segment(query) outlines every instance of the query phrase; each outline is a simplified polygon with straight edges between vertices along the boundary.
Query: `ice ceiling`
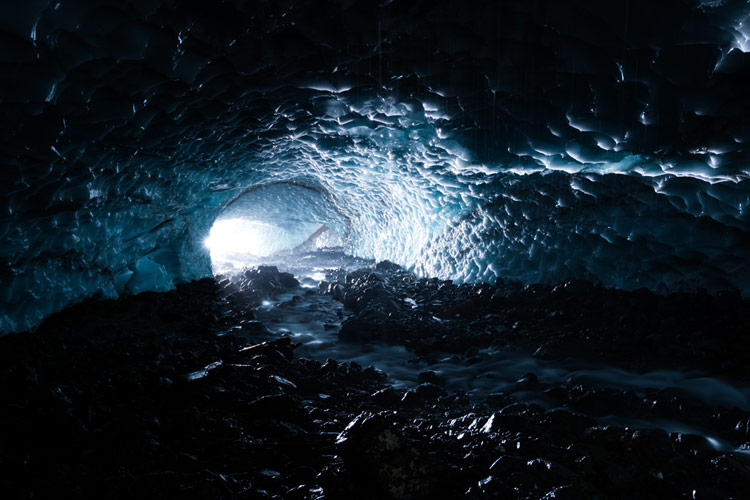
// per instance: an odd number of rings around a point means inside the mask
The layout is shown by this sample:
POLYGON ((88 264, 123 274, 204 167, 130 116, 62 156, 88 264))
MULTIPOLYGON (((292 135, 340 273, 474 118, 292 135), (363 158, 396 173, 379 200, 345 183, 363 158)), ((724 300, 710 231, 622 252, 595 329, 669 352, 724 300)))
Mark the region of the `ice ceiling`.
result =
POLYGON ((750 6, 747 1, 513 1, 509 2, 397 1, 280 1, 32 0, 2 3, 0 15, 0 156, 2 163, 0 331, 28 329, 45 316, 85 297, 168 289, 175 283, 211 275, 210 258, 204 242, 215 219, 235 205, 262 212, 257 218, 294 231, 293 224, 320 223, 340 228, 348 251, 358 256, 393 260, 422 274, 467 281, 507 278, 529 282, 589 278, 609 286, 666 291, 704 287, 712 292, 733 287, 750 295, 750 147, 750 6))

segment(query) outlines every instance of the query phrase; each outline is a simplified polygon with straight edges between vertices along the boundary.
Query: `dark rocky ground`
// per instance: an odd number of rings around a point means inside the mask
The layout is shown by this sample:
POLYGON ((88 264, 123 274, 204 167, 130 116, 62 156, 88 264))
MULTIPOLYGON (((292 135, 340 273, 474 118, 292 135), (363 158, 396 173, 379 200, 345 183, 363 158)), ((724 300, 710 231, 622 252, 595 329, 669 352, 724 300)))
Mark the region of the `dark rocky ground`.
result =
MULTIPOLYGON (((407 390, 392 387, 381 370, 350 363, 299 358, 290 337, 273 338, 252 312, 263 299, 298 289, 293 276, 263 267, 232 279, 201 280, 162 294, 147 293, 106 302, 86 302, 49 318, 36 332, 0 337, 0 387, 3 403, 0 420, 0 489, 2 498, 211 498, 358 499, 517 498, 529 499, 686 498, 703 499, 750 498, 750 412, 730 405, 709 405, 680 391, 659 387, 635 391, 581 384, 545 384, 533 372, 519 379, 513 390, 480 396, 447 391, 441 374, 424 370, 418 386, 407 390), (702 435, 661 430, 658 421, 679 421, 720 439, 724 446, 715 446, 702 435), (550 403, 543 407, 518 396, 535 393, 550 403), (611 416, 644 425, 613 425, 611 416)), ((400 343, 424 361, 450 354, 467 367, 479 362, 488 348, 514 348, 549 361, 574 358, 640 372, 655 369, 696 369, 746 386, 750 361, 750 302, 731 294, 715 297, 700 293, 659 296, 646 291, 618 292, 575 281, 554 286, 460 285, 417 278, 395 266, 383 262, 375 269, 332 273, 316 293, 330 294, 353 312, 339 331, 341 342, 400 343)))

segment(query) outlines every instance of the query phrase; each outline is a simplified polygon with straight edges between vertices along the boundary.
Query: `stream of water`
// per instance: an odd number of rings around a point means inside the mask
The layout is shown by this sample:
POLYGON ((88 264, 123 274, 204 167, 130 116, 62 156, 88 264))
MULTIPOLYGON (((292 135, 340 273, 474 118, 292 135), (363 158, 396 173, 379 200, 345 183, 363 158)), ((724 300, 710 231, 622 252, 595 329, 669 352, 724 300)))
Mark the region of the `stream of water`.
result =
MULTIPOLYGON (((750 409, 750 388, 736 386, 723 380, 695 371, 659 370, 637 373, 614 367, 571 359, 550 361, 538 358, 509 346, 480 350, 481 361, 467 365, 460 356, 448 354, 429 363, 400 346, 381 343, 346 343, 339 340, 338 333, 342 323, 349 315, 340 302, 316 292, 318 285, 326 276, 325 262, 311 260, 305 265, 279 267, 293 272, 301 284, 299 288, 264 302, 255 312, 256 319, 261 322, 272 336, 288 336, 301 345, 296 349, 296 355, 324 361, 329 358, 342 362, 355 362, 365 367, 372 366, 386 374, 392 386, 407 389, 417 386, 419 373, 430 369, 445 381, 447 390, 459 390, 478 397, 499 393, 512 394, 514 399, 526 403, 535 403, 548 408, 556 406, 540 390, 518 391, 517 381, 527 373, 535 373, 541 386, 571 386, 582 384, 589 386, 632 391, 642 398, 647 389, 670 389, 691 400, 713 407, 750 409)), ((604 423, 635 427, 654 427, 670 431, 703 435, 716 449, 733 450, 733 446, 709 434, 703 429, 677 421, 642 421, 611 415, 600 419, 604 423)), ((339 268, 362 267, 362 260, 356 259, 350 262, 339 260, 335 262, 339 268)), ((747 454, 750 450, 736 450, 747 454)))

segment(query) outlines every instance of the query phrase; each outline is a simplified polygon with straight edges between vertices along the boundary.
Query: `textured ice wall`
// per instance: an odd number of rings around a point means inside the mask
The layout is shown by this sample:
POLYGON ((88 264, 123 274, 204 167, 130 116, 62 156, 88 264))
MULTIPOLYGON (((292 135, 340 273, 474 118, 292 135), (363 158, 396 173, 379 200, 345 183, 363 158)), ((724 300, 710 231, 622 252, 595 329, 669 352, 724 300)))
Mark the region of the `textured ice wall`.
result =
POLYGON ((719 183, 707 186, 693 178, 665 177, 656 182, 639 177, 591 174, 530 174, 528 178, 504 177, 497 180, 497 197, 468 214, 423 249, 417 269, 425 274, 457 276, 469 281, 493 281, 498 277, 515 279, 529 283, 583 278, 601 282, 606 286, 630 289, 646 287, 659 292, 705 288, 715 291, 740 287, 747 293, 750 280, 750 246, 744 214, 721 201, 734 198, 747 199, 742 186, 732 183, 719 183))
POLYGON ((2 203, 0 210, 0 331, 27 329, 48 314, 84 297, 167 289, 175 283, 211 274, 209 256, 203 243, 215 218, 244 194, 268 185, 303 185, 321 195, 300 201, 290 192, 269 209, 279 224, 294 224, 296 210, 283 209, 297 202, 332 224, 346 224, 348 251, 364 257, 393 260, 423 273, 461 280, 509 278, 547 282, 581 276, 624 288, 646 286, 662 291, 703 286, 715 291, 733 285, 748 295, 750 134, 750 55, 748 51, 748 3, 688 0, 591 2, 587 1, 485 2, 383 1, 198 2, 34 0, 2 3, 0 20, 0 147, 2 203))

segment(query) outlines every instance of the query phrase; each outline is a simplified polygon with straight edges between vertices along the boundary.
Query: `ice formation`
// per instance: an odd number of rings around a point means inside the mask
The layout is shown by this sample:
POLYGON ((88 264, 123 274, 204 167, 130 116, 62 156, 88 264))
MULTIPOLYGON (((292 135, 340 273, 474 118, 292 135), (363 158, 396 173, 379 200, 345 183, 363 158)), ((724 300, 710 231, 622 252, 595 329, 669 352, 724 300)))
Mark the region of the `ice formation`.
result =
POLYGON ((504 278, 549 282, 580 277, 627 289, 645 286, 658 291, 735 288, 750 295, 750 204, 748 1, 514 2, 480 3, 383 1, 196 2, 35 0, 2 4, 0 19, 0 111, 2 115, 2 272, 0 276, 0 332, 29 329, 49 314, 86 297, 169 289, 176 283, 212 274, 205 241, 215 220, 241 209, 274 226, 286 243, 301 241, 322 224, 332 228, 351 255, 395 261, 422 274, 464 281, 504 278))
POLYGON ((264 184, 252 188, 230 202, 213 223, 205 244, 209 251, 214 272, 224 273, 262 262, 263 258, 281 252, 307 251, 327 247, 342 246, 348 232, 346 219, 339 213, 322 192, 313 188, 292 183, 264 184))

